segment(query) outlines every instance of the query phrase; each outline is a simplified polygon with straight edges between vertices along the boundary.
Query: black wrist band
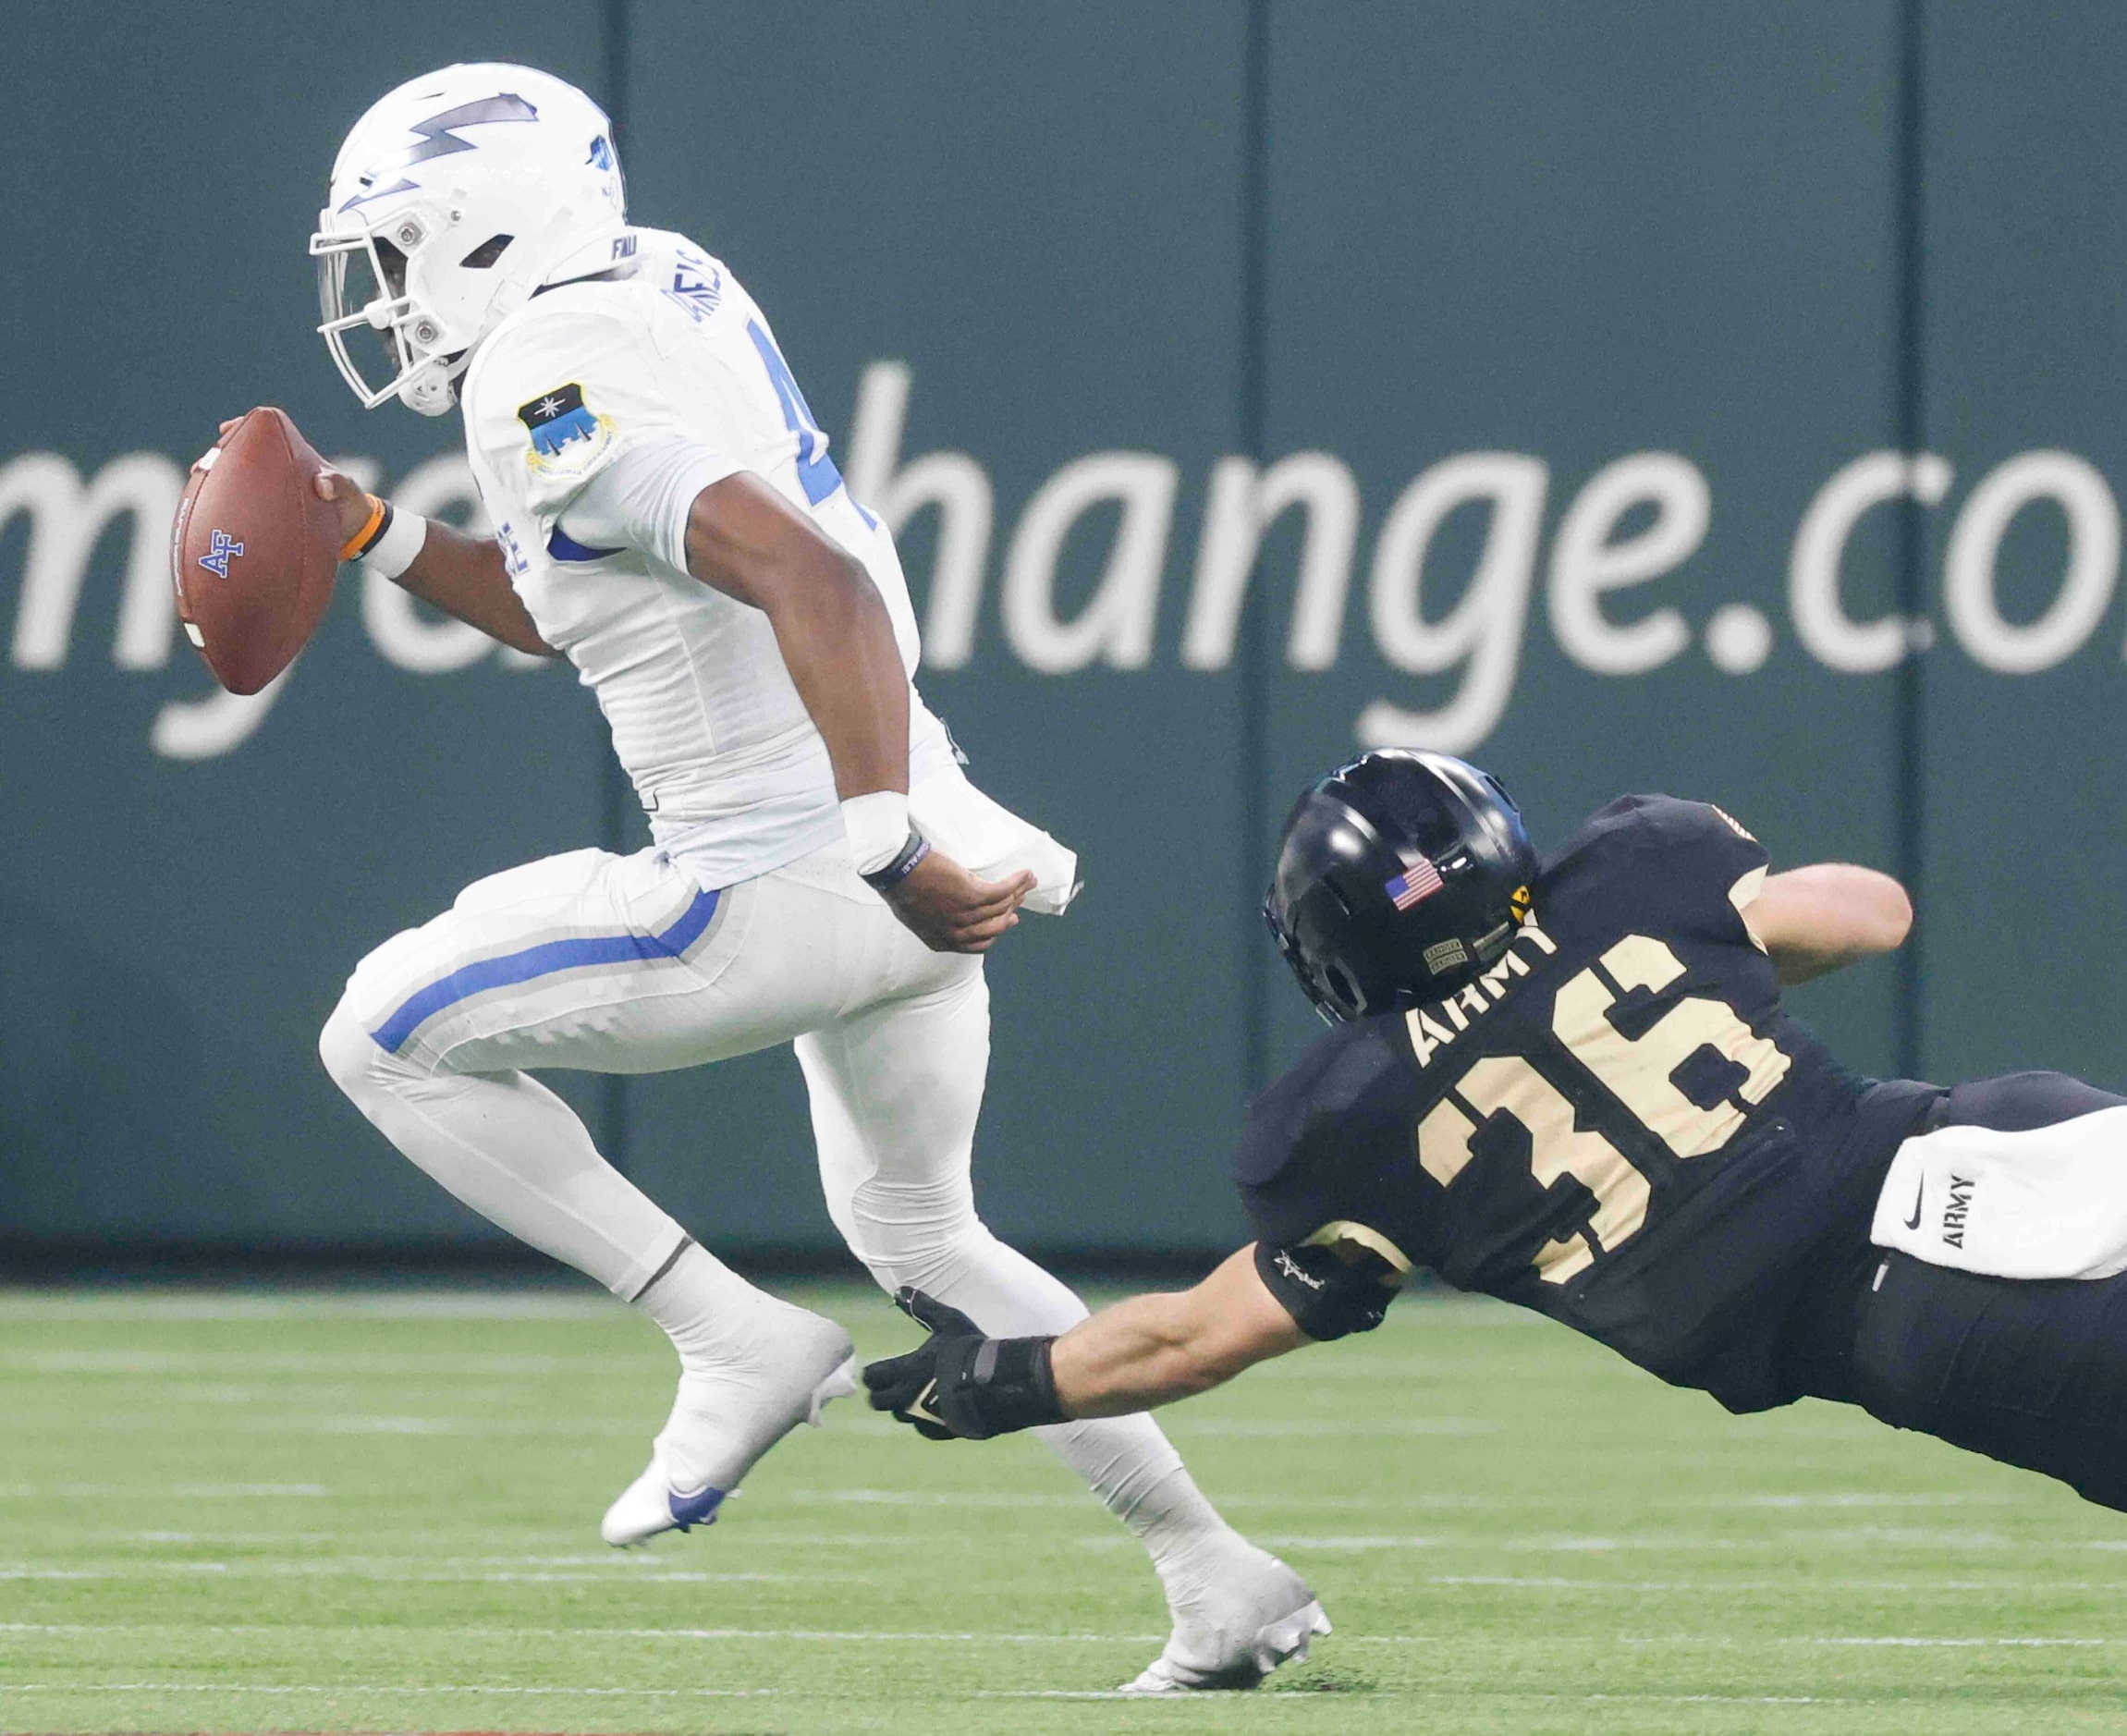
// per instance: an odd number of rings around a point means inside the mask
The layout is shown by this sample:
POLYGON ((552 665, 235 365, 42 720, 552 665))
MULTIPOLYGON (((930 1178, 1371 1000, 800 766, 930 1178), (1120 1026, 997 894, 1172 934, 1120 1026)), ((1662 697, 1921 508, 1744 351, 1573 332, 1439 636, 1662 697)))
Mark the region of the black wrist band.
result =
POLYGON ((396 515, 394 507, 389 500, 381 500, 382 512, 370 534, 360 543, 353 552, 343 556, 346 560, 360 560, 366 556, 384 538, 391 528, 396 515))
POLYGON ((1054 1337, 984 1340, 969 1369, 967 1385, 957 1394, 984 1431, 979 1438, 1066 1421, 1055 1390, 1052 1359, 1054 1337))
POLYGON ((1053 1351, 1056 1337, 1048 1336, 1034 1339, 1031 1348, 1031 1383, 1041 1409, 1040 1422, 1044 1424, 1060 1423, 1067 1420, 1056 1390, 1053 1368, 1053 1351))
POLYGON ((911 828, 907 840, 898 853, 881 868, 862 874, 861 878, 875 891, 885 893, 904 880, 931 852, 931 844, 921 833, 911 828))

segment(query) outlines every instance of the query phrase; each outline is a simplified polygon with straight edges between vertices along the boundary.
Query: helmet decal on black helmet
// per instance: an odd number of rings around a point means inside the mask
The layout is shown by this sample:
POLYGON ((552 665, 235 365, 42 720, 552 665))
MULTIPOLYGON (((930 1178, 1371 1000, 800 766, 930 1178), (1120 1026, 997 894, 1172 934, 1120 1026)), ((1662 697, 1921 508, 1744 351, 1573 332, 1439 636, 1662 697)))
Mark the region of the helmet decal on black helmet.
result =
POLYGON ((1405 911, 1442 889, 1445 884, 1437 869, 1430 859, 1420 856, 1415 863, 1407 864, 1404 871, 1385 883, 1385 888, 1391 901, 1399 911, 1405 911))
POLYGON ((1537 862, 1519 812, 1495 777, 1449 755, 1383 749, 1339 767, 1304 791, 1288 817, 1263 914, 1301 986, 1326 1020, 1349 1021, 1411 1006, 1458 988, 1498 958, 1530 913, 1537 862))
POLYGON ((1422 955, 1427 967, 1436 977, 1459 972, 1472 960, 1470 952, 1460 938, 1449 938, 1425 947, 1422 955))

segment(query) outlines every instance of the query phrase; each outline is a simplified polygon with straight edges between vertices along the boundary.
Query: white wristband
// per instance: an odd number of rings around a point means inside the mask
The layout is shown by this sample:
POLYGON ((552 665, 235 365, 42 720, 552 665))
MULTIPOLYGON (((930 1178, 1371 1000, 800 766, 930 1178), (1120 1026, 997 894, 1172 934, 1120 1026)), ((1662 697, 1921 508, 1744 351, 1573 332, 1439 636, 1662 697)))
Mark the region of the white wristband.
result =
POLYGON ((394 507, 389 524, 361 558, 368 569, 387 580, 397 580, 409 568, 425 544, 429 522, 424 517, 394 507))
POLYGON ((861 874, 875 872, 895 859, 908 840, 910 830, 908 797, 902 792, 878 791, 842 801, 840 806, 855 871, 861 874))

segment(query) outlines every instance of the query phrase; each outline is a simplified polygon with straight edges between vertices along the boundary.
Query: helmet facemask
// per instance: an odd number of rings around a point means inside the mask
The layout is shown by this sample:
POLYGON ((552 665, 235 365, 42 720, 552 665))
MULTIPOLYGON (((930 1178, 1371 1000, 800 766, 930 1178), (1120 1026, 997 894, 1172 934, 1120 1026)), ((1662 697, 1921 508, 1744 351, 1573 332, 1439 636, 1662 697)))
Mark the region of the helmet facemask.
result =
POLYGON ((317 262, 322 324, 318 327, 338 369, 365 409, 377 407, 396 397, 421 414, 446 415, 455 405, 454 379, 465 363, 468 344, 455 341, 443 318, 408 291, 422 250, 449 239, 446 229, 413 210, 401 210, 375 227, 359 214, 348 214, 357 227, 312 235, 309 250, 317 262))

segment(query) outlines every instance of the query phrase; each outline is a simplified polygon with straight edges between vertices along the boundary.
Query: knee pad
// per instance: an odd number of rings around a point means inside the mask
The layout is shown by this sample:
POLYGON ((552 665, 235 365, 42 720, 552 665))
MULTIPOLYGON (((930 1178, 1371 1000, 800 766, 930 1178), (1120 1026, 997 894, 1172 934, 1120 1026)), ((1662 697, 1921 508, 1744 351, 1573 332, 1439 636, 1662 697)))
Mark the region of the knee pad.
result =
POLYGON ((875 1248, 856 1249, 878 1283, 890 1292, 903 1285, 911 1285, 971 1315, 984 1331, 999 1337, 1063 1333, 1085 1317, 1087 1311, 1082 1301, 1061 1281, 995 1236, 980 1219, 971 1216, 954 1231, 891 1253, 875 1248))
POLYGON ((823 1174, 829 1214, 849 1247, 889 1290, 898 1282, 921 1284, 919 1278, 904 1275, 890 1282, 885 1274, 923 1271, 950 1261, 974 1239, 989 1240, 989 1233, 975 1212, 972 1185, 964 1170, 903 1181, 889 1180, 874 1173, 847 1190, 837 1186, 833 1176, 823 1174))
POLYGON ((972 1213, 964 1220, 949 1227, 929 1225, 892 1230, 874 1221, 860 1224, 857 1234, 849 1238, 850 1248, 888 1293, 904 1284, 935 1294, 953 1287, 954 1279, 972 1264, 981 1263, 992 1246, 1002 1246, 972 1213))

